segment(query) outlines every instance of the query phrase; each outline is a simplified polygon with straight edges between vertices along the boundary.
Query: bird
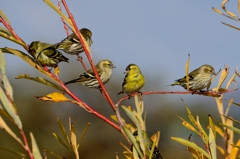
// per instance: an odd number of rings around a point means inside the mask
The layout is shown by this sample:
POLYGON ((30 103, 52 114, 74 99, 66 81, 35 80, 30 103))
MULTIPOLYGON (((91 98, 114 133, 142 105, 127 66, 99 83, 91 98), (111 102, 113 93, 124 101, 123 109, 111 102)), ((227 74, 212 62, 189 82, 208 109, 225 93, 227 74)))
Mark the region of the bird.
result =
MULTIPOLYGON (((72 83, 78 83, 83 85, 89 88, 93 88, 100 89, 101 92, 101 90, 100 85, 95 75, 93 70, 91 69, 89 69, 89 70, 83 73, 77 78, 72 80, 65 83, 65 85, 72 83)), ((115 68, 116 68, 110 60, 104 59, 106 60, 103 60, 99 61, 97 65, 95 66, 97 71, 99 75, 101 80, 102 80, 103 84, 106 84, 109 80, 112 74, 112 69, 115 68)))
MULTIPOLYGON (((56 44, 55 45, 58 50, 61 50, 68 54, 73 55, 78 55, 83 52, 84 52, 84 50, 80 41, 75 33, 72 33, 60 42, 56 44)), ((86 28, 83 28, 79 30, 82 35, 85 39, 90 48, 93 43, 91 36, 92 38, 92 32, 90 30, 86 28)))
POLYGON ((55 49, 54 45, 46 43, 43 43, 39 41, 33 41, 29 46, 29 51, 34 57, 35 58, 37 63, 43 66, 53 67, 57 67, 59 62, 65 61, 63 62, 68 62, 69 59, 66 57, 62 55, 62 53, 55 49))
POLYGON ((141 93, 140 90, 144 85, 145 83, 144 75, 141 72, 140 68, 135 64, 129 64, 126 68, 124 74, 126 74, 126 75, 122 84, 122 89, 117 95, 125 93, 129 96, 129 98, 131 97, 130 94, 138 92, 139 93, 141 93))
MULTIPOLYGON (((151 138, 149 138, 146 132, 147 131, 142 130, 141 133, 142 131, 142 139, 145 146, 145 154, 149 159, 149 156, 151 151, 152 145, 153 147, 153 142, 151 138)), ((153 151, 152 158, 150 159, 163 159, 163 158, 160 153, 158 148, 155 146, 153 151)), ((134 137, 135 135, 137 143, 140 145, 140 141, 138 133, 138 130, 136 130, 133 134, 134 137)))
MULTIPOLYGON (((205 64, 203 65, 189 73, 188 75, 189 79, 188 83, 189 85, 189 90, 194 92, 198 90, 202 91, 203 89, 207 88, 207 92, 210 86, 212 78, 212 75, 216 75, 214 68, 211 65, 205 64)), ((178 79, 172 84, 169 86, 179 85, 186 89, 187 91, 186 76, 185 76, 182 78, 178 79)))

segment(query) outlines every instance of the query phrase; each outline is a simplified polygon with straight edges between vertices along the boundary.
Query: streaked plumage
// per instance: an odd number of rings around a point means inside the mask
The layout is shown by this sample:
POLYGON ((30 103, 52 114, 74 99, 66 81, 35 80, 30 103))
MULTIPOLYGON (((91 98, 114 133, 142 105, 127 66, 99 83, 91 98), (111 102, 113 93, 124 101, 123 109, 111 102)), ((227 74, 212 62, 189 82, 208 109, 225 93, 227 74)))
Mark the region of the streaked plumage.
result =
MULTIPOLYGON (((148 158, 149 158, 149 157, 151 150, 151 149, 153 145, 153 140, 152 142, 151 138, 149 138, 146 132, 142 130, 143 144, 144 142, 145 148, 145 153, 148 158)), ((158 148, 155 145, 154 150, 152 155, 152 159, 163 159, 163 158, 160 153, 158 148)), ((140 140, 139 138, 138 131, 135 131, 133 134, 133 136, 135 136, 138 143, 140 144, 140 140)))
MULTIPOLYGON (((91 69, 89 69, 89 70, 80 75, 80 77, 78 78, 65 83, 65 85, 68 84, 73 83, 77 83, 81 84, 90 88, 96 88, 98 89, 100 85, 99 84, 93 70, 91 69)), ((111 76, 112 72, 112 69, 115 68, 115 67, 111 61, 109 60, 102 60, 96 65, 96 69, 100 77, 100 78, 105 85, 109 80, 111 76)))
MULTIPOLYGON (((189 90, 192 91, 203 90, 201 89, 207 88, 209 87, 211 83, 212 75, 216 75, 216 74, 213 67, 211 65, 205 64, 196 69, 190 73, 189 74, 189 90)), ((186 80, 186 76, 184 76, 184 77, 177 80, 172 84, 171 85, 171 86, 178 85, 182 86, 183 88, 187 89, 186 80)))
POLYGON ((143 87, 145 83, 144 76, 141 72, 140 68, 137 65, 133 64, 129 64, 126 68, 125 72, 124 72, 126 75, 123 82, 122 87, 122 91, 121 91, 117 94, 120 94, 125 93, 129 95, 133 93, 139 92, 142 87, 143 87))
POLYGON ((61 62, 64 61, 64 62, 68 62, 69 59, 62 55, 62 53, 55 49, 54 45, 46 43, 43 43, 39 41, 34 41, 30 44, 29 48, 29 52, 31 52, 38 63, 41 65, 52 67, 56 67, 60 61, 61 62))
MULTIPOLYGON (((83 52, 84 51, 79 39, 78 38, 75 34, 76 33, 73 33, 67 37, 60 42, 56 44, 55 44, 57 49, 61 50, 69 54, 73 55, 77 55, 83 52)), ((80 30, 79 30, 82 35, 85 39, 89 46, 90 47, 93 42, 91 38, 92 37, 92 33, 89 29, 83 28, 80 30)))

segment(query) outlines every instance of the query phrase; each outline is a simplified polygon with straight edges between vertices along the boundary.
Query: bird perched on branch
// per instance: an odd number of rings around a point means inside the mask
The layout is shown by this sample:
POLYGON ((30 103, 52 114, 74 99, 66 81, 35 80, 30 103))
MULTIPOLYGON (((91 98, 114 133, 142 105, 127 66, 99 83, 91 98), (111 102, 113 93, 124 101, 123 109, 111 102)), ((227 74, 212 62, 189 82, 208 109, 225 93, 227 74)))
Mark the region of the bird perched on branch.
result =
POLYGON ((129 64, 126 68, 126 69, 124 73, 126 75, 122 84, 122 91, 121 91, 117 94, 121 94, 125 93, 129 95, 137 92, 141 93, 140 90, 144 85, 145 83, 144 75, 141 72, 140 68, 135 64, 129 64))
MULTIPOLYGON (((84 52, 84 50, 80 41, 75 33, 72 33, 60 42, 56 44, 55 43, 56 48, 65 52, 71 55, 77 55, 83 52, 84 52)), ((92 37, 92 33, 89 29, 85 28, 81 28, 83 29, 79 30, 82 35, 85 39, 87 43, 89 46, 90 47, 93 42, 91 38, 92 37)))
POLYGON ((43 43, 39 41, 34 41, 30 44, 29 48, 29 52, 32 53, 32 54, 36 60, 38 64, 51 67, 56 67, 60 61, 61 62, 64 61, 64 62, 68 62, 69 59, 62 55, 62 53, 57 50, 56 49, 53 44, 43 43))
MULTIPOLYGON (((210 86, 212 78, 212 75, 216 75, 216 74, 213 67, 211 65, 205 64, 203 65, 191 72, 190 72, 188 76, 189 78, 188 85, 189 83, 189 90, 192 91, 203 90, 201 89, 207 88, 207 92, 210 86)), ((171 86, 178 85, 182 86, 183 88, 187 89, 186 78, 186 76, 183 76, 185 77, 176 80, 171 86)))
MULTIPOLYGON (((99 83, 95 75, 93 70, 91 69, 89 69, 89 70, 83 73, 79 76, 79 78, 66 82, 65 85, 72 83, 77 83, 81 84, 90 88, 96 88, 101 90, 100 87, 99 83)), ((104 60, 99 61, 99 63, 95 66, 97 71, 99 75, 101 80, 102 80, 103 84, 106 84, 109 80, 111 76, 112 72, 112 69, 115 68, 115 67, 111 61, 106 59, 104 60)))
MULTIPOLYGON (((145 153, 148 158, 149 158, 149 157, 151 151, 152 146, 153 148, 153 142, 151 138, 149 138, 146 132, 142 130, 142 138, 145 148, 145 153)), ((155 145, 154 148, 153 152, 152 157, 151 159, 163 159, 163 158, 160 153, 157 147, 155 145)), ((133 135, 134 136, 135 136, 137 141, 139 144, 140 146, 140 139, 138 134, 138 130, 134 132, 133 135)))

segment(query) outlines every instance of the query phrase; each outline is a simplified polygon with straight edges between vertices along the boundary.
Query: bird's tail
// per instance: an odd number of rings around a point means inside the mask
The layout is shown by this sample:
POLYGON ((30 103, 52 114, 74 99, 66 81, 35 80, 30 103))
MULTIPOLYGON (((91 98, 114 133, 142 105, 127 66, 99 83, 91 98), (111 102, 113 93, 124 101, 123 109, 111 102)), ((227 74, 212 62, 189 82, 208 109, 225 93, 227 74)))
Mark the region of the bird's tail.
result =
POLYGON ((123 90, 118 93, 117 94, 117 95, 122 94, 125 92, 123 90))
POLYGON ((73 83, 74 83, 78 82, 79 78, 75 79, 64 83, 66 85, 73 83))

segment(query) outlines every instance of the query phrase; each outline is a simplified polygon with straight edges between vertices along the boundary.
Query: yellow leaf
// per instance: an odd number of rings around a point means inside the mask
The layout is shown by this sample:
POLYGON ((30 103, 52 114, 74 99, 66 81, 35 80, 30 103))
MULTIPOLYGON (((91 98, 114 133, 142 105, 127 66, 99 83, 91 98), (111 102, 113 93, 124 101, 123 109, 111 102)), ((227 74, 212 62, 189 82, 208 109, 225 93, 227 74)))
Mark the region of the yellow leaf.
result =
POLYGON ((225 12, 226 10, 225 4, 230 0, 223 0, 222 3, 222 8, 225 12))
POLYGON ((58 75, 60 74, 60 70, 58 66, 54 67, 54 72, 57 76, 58 75))
POLYGON ((189 92, 189 78, 188 74, 189 70, 188 72, 189 68, 190 58, 190 54, 188 54, 188 59, 186 63, 186 77, 187 89, 189 92))
POLYGON ((216 146, 220 153, 224 156, 226 156, 225 151, 224 149, 219 146, 216 146))
POLYGON ((237 19, 238 18, 234 13, 227 11, 226 13, 232 17, 237 19))
POLYGON ((67 98, 64 96, 64 93, 56 92, 49 94, 45 96, 36 96, 36 98, 44 101, 59 102, 66 102, 71 100, 67 98))
POLYGON ((223 14, 221 11, 213 7, 212 6, 213 11, 214 11, 220 14, 223 14))
POLYGON ((230 156, 230 159, 236 159, 239 151, 240 141, 239 139, 236 145, 237 147, 234 146, 232 149, 230 156))

